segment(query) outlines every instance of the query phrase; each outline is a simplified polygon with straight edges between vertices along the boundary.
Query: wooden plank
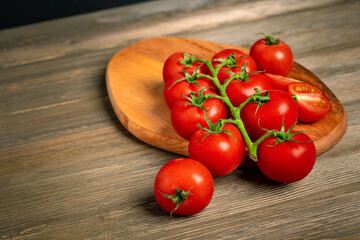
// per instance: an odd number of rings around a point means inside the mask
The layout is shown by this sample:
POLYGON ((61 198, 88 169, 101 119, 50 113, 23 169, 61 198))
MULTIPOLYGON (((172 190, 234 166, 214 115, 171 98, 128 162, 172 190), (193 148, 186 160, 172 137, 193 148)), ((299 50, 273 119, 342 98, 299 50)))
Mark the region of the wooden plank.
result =
MULTIPOLYGON (((252 20, 256 20, 305 9, 317 8, 335 4, 336 0, 313 1, 311 0, 292 2, 283 0, 274 2, 269 1, 249 3, 242 3, 230 2, 229 5, 220 3, 220 2, 207 9, 206 7, 212 1, 205 1, 205 3, 200 5, 199 11, 195 14, 180 14, 174 13, 173 16, 162 15, 158 18, 145 17, 138 22, 136 17, 133 22, 122 24, 122 18, 115 16, 110 20, 100 14, 90 15, 84 15, 87 17, 77 18, 73 20, 66 20, 61 24, 56 22, 52 22, 45 26, 35 24, 31 30, 32 31, 44 32, 44 35, 40 34, 23 39, 19 36, 21 45, 16 45, 8 44, 11 38, 0 45, 2 49, 6 49, 6 52, 0 52, 0 61, 3 65, 8 67, 20 64, 27 64, 35 61, 44 61, 64 56, 70 52, 75 51, 86 51, 90 49, 96 49, 100 50, 115 47, 120 43, 124 43, 128 44, 135 40, 165 35, 172 35, 195 30, 196 31, 213 26, 219 27, 221 25, 252 20), (46 28, 56 29, 66 34, 60 36, 46 28), (71 22, 75 27, 80 28, 80 32, 76 32, 68 27, 71 22), (107 28, 107 25, 101 22, 110 22, 111 28, 107 28), (33 45, 38 46, 40 50, 34 51, 33 45), (19 58, 18 51, 21 50, 21 57, 19 58)), ((168 10, 173 11, 177 1, 170 1, 167 5, 157 4, 160 10, 157 14, 165 12, 168 10)), ((133 8, 138 11, 146 7, 152 7, 153 2, 133 8)), ((14 35, 11 29, 3 32, 4 35, 14 35)), ((123 13, 126 16, 132 16, 128 14, 123 13)), ((8 39, 0 35, 0 38, 8 39)), ((15 33, 15 40, 17 36, 15 33)))
POLYGON ((358 91, 360 87, 358 77, 360 62, 359 55, 359 1, 279 1, 279 8, 272 8, 272 1, 213 1, 209 0, 175 1, 152 1, 152 2, 12 29, 0 32, 0 238, 5 239, 268 239, 359 239, 359 181, 360 103, 358 91), (173 35, 248 47, 262 31, 273 34, 287 41, 294 51, 296 61, 307 67, 324 81, 341 101, 348 115, 348 131, 337 145, 319 157, 311 174, 299 183, 287 185, 271 182, 254 168, 237 170, 228 176, 215 179, 215 192, 213 200, 205 211, 193 217, 175 217, 171 219, 156 203, 152 190, 153 179, 162 165, 178 155, 154 148, 133 137, 117 120, 106 95, 105 80, 105 67, 111 56, 126 46, 147 37, 173 35), (181 26, 185 17, 196 20, 219 14, 234 13, 240 9, 246 12, 242 15, 193 25, 181 26), (174 28, 156 29, 168 20, 174 28))

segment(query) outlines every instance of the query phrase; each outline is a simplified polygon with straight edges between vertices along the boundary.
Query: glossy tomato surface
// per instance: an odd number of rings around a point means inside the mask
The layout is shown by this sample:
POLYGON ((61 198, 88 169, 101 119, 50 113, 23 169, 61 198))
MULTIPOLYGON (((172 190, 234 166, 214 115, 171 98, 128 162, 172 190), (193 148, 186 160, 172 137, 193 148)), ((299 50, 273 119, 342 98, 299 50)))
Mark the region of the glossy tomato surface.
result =
POLYGON ((265 76, 267 76, 271 84, 273 89, 275 89, 282 90, 287 92, 289 84, 296 82, 300 82, 299 80, 291 78, 286 77, 279 75, 267 73, 264 73, 265 76))
POLYGON ((287 130, 298 121, 298 112, 297 105, 295 101, 289 93, 279 90, 271 89, 273 90, 269 90, 269 94, 270 100, 262 105, 259 106, 258 103, 251 102, 245 105, 241 111, 241 118, 243 121, 247 132, 252 140, 258 139, 266 131, 263 129, 274 130, 281 130, 282 124, 283 122, 286 130, 287 130))
POLYGON ((188 54, 190 59, 194 55, 190 53, 180 52, 176 52, 169 56, 166 60, 163 67, 163 79, 165 83, 174 75, 177 73, 182 72, 182 70, 186 71, 187 72, 193 72, 198 68, 197 72, 202 73, 206 73, 207 71, 206 66, 199 62, 197 62, 185 61, 185 56, 187 56, 183 54, 188 54))
POLYGON ((192 137, 189 142, 189 155, 190 157, 199 161, 205 165, 209 170, 213 177, 218 177, 226 175, 232 172, 237 169, 240 165, 243 159, 244 153, 244 142, 241 134, 239 130, 234 125, 230 124, 226 124, 223 128, 229 131, 232 135, 232 136, 225 132, 211 134, 204 138, 207 133, 206 131, 199 129, 192 137))
MULTIPOLYGON (((218 59, 222 59, 226 60, 231 54, 235 54, 234 57, 235 61, 239 60, 238 61, 235 66, 228 67, 230 66, 225 66, 221 68, 218 74, 218 79, 222 85, 225 81, 225 80, 232 76, 232 74, 228 71, 235 73, 241 73, 241 67, 243 64, 247 65, 246 68, 247 73, 250 73, 257 70, 257 67, 255 61, 247 54, 237 49, 225 49, 215 54, 212 58, 213 60, 218 59)), ((213 67, 216 68, 221 62, 219 61, 213 61, 213 67)))
POLYGON ((297 103, 299 114, 299 120, 305 122, 314 122, 319 120, 326 116, 330 111, 332 107, 330 102, 327 97, 320 89, 313 85, 303 82, 293 83, 289 84, 288 88, 288 92, 293 95, 297 96, 297 103))
MULTIPOLYGON (((208 126, 204 116, 205 111, 201 108, 197 106, 191 105, 189 100, 185 98, 180 98, 173 106, 171 110, 171 119, 172 125, 175 131, 183 138, 189 140, 191 137, 199 128, 197 125, 199 123, 202 127, 208 128, 208 126)), ((227 118, 227 109, 223 102, 219 99, 213 98, 209 98, 203 103, 203 107, 207 110, 206 114, 208 118, 211 122, 215 124, 218 120, 227 118)), ((210 93, 216 95, 215 93, 207 92, 203 93, 210 93)))
POLYGON ((293 64, 293 55, 291 50, 289 46, 284 42, 280 40, 278 44, 268 45, 266 38, 264 38, 259 40, 254 43, 250 50, 250 55, 256 63, 258 70, 265 71, 269 73, 285 76, 291 71, 293 64))
POLYGON ((181 79, 185 78, 185 74, 181 72, 174 75, 165 83, 164 90, 164 96, 167 106, 171 109, 176 101, 184 95, 189 94, 192 92, 198 92, 202 89, 204 88, 209 91, 215 91, 215 88, 213 84, 206 78, 200 78, 196 80, 198 86, 194 83, 190 83, 186 80, 181 81, 177 82, 180 78, 181 79))
POLYGON ((164 196, 165 195, 173 195, 176 193, 176 189, 179 189, 189 193, 186 200, 182 202, 180 206, 172 213, 182 215, 192 215, 200 212, 209 204, 212 198, 214 190, 214 182, 211 174, 205 166, 198 161, 188 158, 178 158, 180 159, 175 159, 165 164, 160 170, 155 178, 154 187, 154 193, 157 201, 162 208, 167 212, 171 212, 176 208, 177 204, 172 201, 173 200, 164 196))
POLYGON ((271 90, 272 88, 270 81, 266 75, 259 73, 254 73, 250 75, 249 82, 245 80, 241 80, 233 79, 229 84, 226 89, 226 92, 232 104, 236 107, 238 106, 247 99, 251 96, 255 94, 255 90, 253 89, 257 88, 259 92, 263 91, 264 90, 271 90))
POLYGON ((308 136, 304 133, 300 133, 293 136, 292 139, 296 141, 288 141, 275 145, 277 139, 274 137, 270 137, 261 142, 258 148, 258 160, 257 164, 262 173, 272 180, 285 183, 289 183, 298 181, 306 177, 312 170, 316 160, 316 150, 314 144, 308 136))

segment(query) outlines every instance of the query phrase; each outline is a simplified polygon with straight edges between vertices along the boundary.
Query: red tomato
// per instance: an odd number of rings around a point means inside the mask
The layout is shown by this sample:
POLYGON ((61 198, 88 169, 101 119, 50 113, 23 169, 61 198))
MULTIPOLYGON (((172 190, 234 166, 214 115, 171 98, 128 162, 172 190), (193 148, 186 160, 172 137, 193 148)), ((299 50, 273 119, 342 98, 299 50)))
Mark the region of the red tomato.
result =
POLYGON ((274 137, 267 138, 258 145, 258 162, 257 164, 262 173, 271 179, 280 182, 289 183, 298 181, 306 177, 311 171, 315 163, 316 157, 316 150, 314 144, 308 136, 304 133, 300 133, 293 136, 291 139, 299 142, 288 141, 275 145, 277 139, 274 137))
POLYGON ((265 131, 264 129, 273 130, 280 130, 284 122, 285 130, 286 131, 293 125, 297 122, 298 118, 298 114, 297 105, 295 101, 289 93, 279 90, 271 89, 273 90, 269 90, 269 94, 270 100, 267 102, 259 106, 258 103, 252 102, 249 103, 244 106, 240 113, 245 126, 246 130, 249 135, 251 139, 255 140, 259 138, 265 131))
POLYGON ((239 167, 243 159, 244 153, 244 142, 241 134, 237 127, 231 124, 225 124, 223 128, 229 131, 232 135, 232 136, 225 132, 219 133, 215 133, 209 134, 205 139, 204 137, 207 133, 205 130, 199 129, 191 138, 189 142, 189 154, 190 158, 196 159, 202 163, 208 168, 211 173, 213 177, 218 177, 226 175, 232 172, 239 167))
MULTIPOLYGON (((247 64, 246 68, 246 72, 250 73, 257 70, 257 67, 255 61, 247 54, 237 49, 225 49, 215 54, 212 59, 227 59, 233 52, 234 54, 234 65, 230 66, 227 65, 221 68, 218 74, 218 79, 222 85, 225 81, 225 80, 232 76, 232 74, 226 71, 228 71, 240 74, 241 72, 241 67, 243 64, 247 64), (237 60, 239 62, 235 63, 237 60)), ((213 61, 213 65, 215 69, 221 62, 219 61, 213 61)))
POLYGON ((324 93, 318 88, 310 84, 303 82, 299 82, 297 83, 293 83, 289 84, 288 88, 288 92, 293 95, 297 96, 297 103, 299 114, 299 120, 305 122, 314 122, 321 119, 330 112, 331 106, 330 102, 324 93))
MULTIPOLYGON (((199 123, 202 127, 207 127, 207 123, 204 115, 204 111, 201 107, 192 105, 190 100, 186 98, 180 98, 173 106, 171 112, 171 119, 172 125, 175 131, 182 137, 188 141, 194 133, 199 129, 197 125, 199 123)), ((202 106, 207 110, 206 114, 210 121, 215 124, 219 119, 227 119, 227 109, 223 102, 219 99, 213 98, 209 98, 202 103, 202 106)), ((210 92, 203 92, 206 93, 217 94, 210 92)))
POLYGON ((154 187, 154 192, 156 200, 163 209, 168 212, 181 215, 192 215, 200 212, 209 204, 212 198, 214 189, 214 182, 211 174, 207 168, 198 161, 188 158, 181 158, 179 159, 175 159, 165 164, 160 170, 155 178, 154 187), (178 196, 178 202, 172 200, 178 196))
POLYGON ((293 56, 292 52, 290 48, 287 44, 282 41, 277 39, 274 39, 268 35, 264 38, 259 40, 254 43, 250 50, 250 56, 255 60, 258 70, 265 71, 269 73, 285 76, 291 71, 293 64, 293 56))
POLYGON ((176 52, 168 57, 164 64, 163 69, 163 79, 165 83, 174 75, 177 73, 182 72, 182 69, 183 70, 190 73, 190 72, 194 72, 197 67, 199 67, 198 71, 196 72, 202 73, 206 73, 207 69, 205 65, 199 62, 194 62, 193 54, 189 54, 184 52, 176 52))
POLYGON ((171 109, 175 102, 184 95, 188 94, 192 92, 198 92, 203 88, 210 91, 214 90, 214 86, 210 80, 206 78, 200 78, 196 80, 197 84, 201 87, 200 88, 194 83, 189 82, 186 80, 184 80, 176 83, 174 83, 180 79, 185 78, 185 73, 181 72, 174 75, 165 83, 164 92, 164 96, 167 106, 171 109))
POLYGON ((272 74, 266 73, 264 73, 265 77, 266 75, 270 81, 271 84, 273 89, 277 89, 282 90, 287 92, 288 90, 288 85, 291 83, 297 82, 301 82, 301 81, 291 78, 286 77, 279 75, 272 74))
POLYGON ((272 89, 272 87, 269 80, 265 75, 258 73, 254 73, 250 75, 249 82, 245 80, 239 80, 235 79, 230 82, 226 89, 226 92, 232 104, 236 107, 238 106, 248 98, 253 95, 255 94, 255 93, 254 89, 257 88, 259 92, 264 90, 268 90, 272 89))

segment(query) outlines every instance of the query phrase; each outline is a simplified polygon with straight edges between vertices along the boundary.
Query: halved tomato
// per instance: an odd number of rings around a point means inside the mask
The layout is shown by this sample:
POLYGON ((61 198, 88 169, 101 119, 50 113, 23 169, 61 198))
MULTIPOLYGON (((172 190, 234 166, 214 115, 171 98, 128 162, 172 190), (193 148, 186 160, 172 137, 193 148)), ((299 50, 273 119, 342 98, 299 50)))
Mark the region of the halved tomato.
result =
POLYGON ((279 75, 267 73, 265 71, 264 75, 268 77, 272 86, 273 89, 283 90, 284 91, 288 91, 288 86, 290 83, 299 82, 301 81, 295 79, 286 77, 279 75))
POLYGON ((297 104, 299 113, 298 118, 300 121, 307 122, 314 122, 321 119, 330 112, 331 108, 331 104, 324 92, 315 86, 308 83, 302 82, 295 82, 288 85, 288 91, 291 95, 295 95, 297 99, 297 104))

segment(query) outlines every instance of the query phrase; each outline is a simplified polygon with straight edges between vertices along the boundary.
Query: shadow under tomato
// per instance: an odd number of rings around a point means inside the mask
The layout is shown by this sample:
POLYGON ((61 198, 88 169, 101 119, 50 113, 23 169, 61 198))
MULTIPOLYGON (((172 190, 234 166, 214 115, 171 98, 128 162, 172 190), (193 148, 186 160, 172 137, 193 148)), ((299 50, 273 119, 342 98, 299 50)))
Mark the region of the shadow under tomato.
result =
POLYGON ((181 215, 173 214, 172 217, 170 217, 170 213, 162 209, 159 204, 158 204, 154 195, 154 194, 145 197, 143 202, 139 203, 138 206, 143 208, 144 211, 153 216, 157 216, 167 220, 166 221, 173 219, 177 219, 188 218, 195 216, 196 216, 196 214, 191 216, 181 215))
POLYGON ((237 173, 237 176, 243 181, 245 181, 250 184, 256 186, 267 186, 273 188, 292 188, 290 184, 275 181, 267 177, 256 167, 246 167, 248 168, 244 168, 240 169, 237 173))

